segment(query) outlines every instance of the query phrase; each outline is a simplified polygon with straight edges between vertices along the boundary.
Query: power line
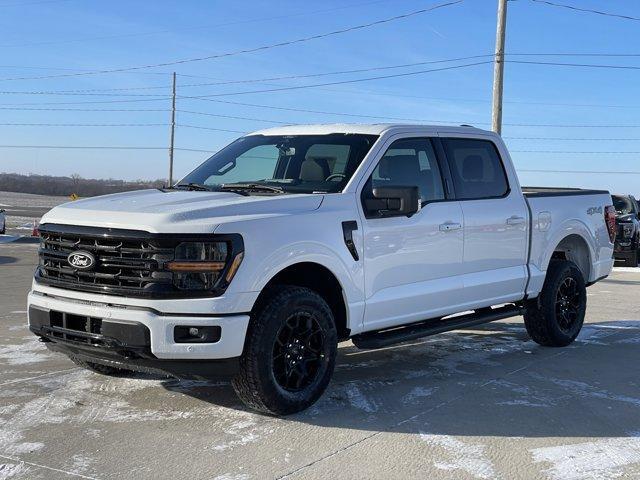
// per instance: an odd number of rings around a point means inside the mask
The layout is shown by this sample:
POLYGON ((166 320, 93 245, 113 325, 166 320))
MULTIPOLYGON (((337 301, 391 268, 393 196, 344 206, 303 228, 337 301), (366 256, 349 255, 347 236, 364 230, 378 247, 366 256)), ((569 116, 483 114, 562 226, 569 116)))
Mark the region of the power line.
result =
MULTIPOLYGON (((382 116, 353 113, 351 112, 341 112, 321 110, 317 110, 269 105, 235 101, 210 98, 190 97, 181 97, 181 98, 240 106, 290 112, 303 113, 358 118, 363 118, 381 121, 420 122, 429 123, 439 123, 459 125, 465 123, 469 123, 477 125, 489 125, 489 122, 472 122, 460 120, 425 119, 404 117, 382 116)), ((522 123, 504 123, 504 125, 515 127, 543 127, 566 128, 640 128, 640 125, 613 125, 565 124, 544 124, 522 123)))
POLYGON ((583 67, 588 68, 618 69, 631 70, 640 70, 640 66, 613 65, 591 64, 566 63, 556 62, 527 61, 512 60, 508 60, 507 63, 540 65, 555 66, 583 67))
POLYGON ((198 126, 186 124, 176 124, 176 126, 181 127, 195 129, 207 130, 212 131, 218 131, 222 132, 235 133, 244 134, 248 133, 247 131, 243 131, 224 129, 207 127, 203 126, 198 126))
MULTIPOLYGON (((119 38, 126 38, 157 35, 162 34, 185 30, 191 31, 201 29, 206 29, 210 30, 216 28, 235 25, 268 21, 304 16, 321 14, 341 10, 375 4, 382 3, 388 0, 376 0, 367 2, 348 5, 326 9, 288 14, 268 17, 233 21, 211 25, 189 26, 185 26, 173 29, 160 30, 149 32, 141 32, 122 34, 107 35, 65 40, 36 42, 19 44, 10 44, 0 45, 0 48, 7 48, 31 46, 36 46, 64 44, 119 38)), ((52 1, 70 1, 68 0, 49 0, 52 1)))
MULTIPOLYGON (((118 150, 166 150, 166 147, 135 146, 98 146, 92 145, 88 146, 66 145, 0 145, 0 148, 5 149, 73 149, 71 150, 79 149, 118 150)), ((175 150, 182 151, 209 153, 214 153, 210 150, 189 148, 180 148, 176 147, 175 150)))
MULTIPOLYGON (((321 87, 377 80, 410 76, 469 67, 492 63, 492 61, 482 61, 467 64, 448 66, 434 69, 430 69, 386 75, 344 80, 314 84, 289 86, 247 91, 199 95, 194 97, 180 96, 182 98, 200 98, 276 92, 321 87)), ((157 88, 168 88, 164 87, 131 87, 115 89, 106 89, 54 91, 0 91, 0 94, 41 95, 96 96, 158 97, 158 94, 132 94, 110 93, 94 93, 98 91, 146 90, 157 88)), ((186 87, 261 82, 272 80, 316 77, 346 73, 361 72, 405 67, 412 64, 407 65, 380 67, 365 69, 305 75, 301 75, 263 79, 182 85, 181 88, 186 87)), ((634 70, 640 70, 640 66, 631 66, 571 63, 511 60, 507 63, 541 65, 598 68, 634 70)), ((449 59, 430 62, 420 62, 412 65, 448 62, 454 61, 458 59, 449 59)), ((461 57, 464 58, 474 58, 491 56, 493 55, 480 55, 471 57, 461 57)))
POLYGON ((427 8, 367 23, 328 32, 286 41, 256 47, 218 54, 160 63, 118 68, 97 70, 86 72, 72 73, 46 76, 26 77, 17 77, 0 79, 0 81, 27 80, 35 79, 56 78, 124 72, 145 69, 170 66, 208 60, 229 57, 249 53, 253 53, 270 49, 297 44, 368 28, 404 19, 446 7, 462 3, 465 0, 454 0, 449 2, 440 4, 427 8))
POLYGON ((81 93, 78 91, 0 91, 0 94, 5 95, 53 95, 76 96, 104 96, 127 97, 158 97, 160 94, 133 94, 111 93, 92 93, 94 92, 81 93))
POLYGON ((258 83, 274 81, 298 79, 311 78, 356 73, 363 73, 367 72, 411 67, 423 65, 443 63, 481 58, 488 58, 493 57, 493 54, 483 54, 470 56, 439 60, 415 62, 414 63, 391 65, 365 68, 337 71, 308 74, 302 74, 263 78, 259 79, 253 79, 235 80, 189 84, 184 84, 180 87, 189 87, 212 86, 251 83, 258 83))
MULTIPOLYGON (((308 74, 291 75, 258 79, 250 79, 210 82, 187 84, 181 84, 180 88, 190 87, 213 86, 228 85, 250 83, 262 83, 272 81, 298 79, 319 77, 355 73, 362 73, 366 72, 410 67, 430 64, 447 63, 458 61, 481 58, 488 58, 493 57, 492 53, 491 54, 478 55, 438 60, 417 62, 413 63, 337 71, 308 74)), ((147 86, 125 87, 101 89, 46 90, 38 91, 0 91, 0 94, 23 94, 46 95, 55 95, 60 94, 67 95, 101 95, 134 96, 157 96, 157 94, 145 94, 127 95, 99 93, 93 92, 106 92, 129 91, 163 89, 167 90, 171 87, 167 85, 158 85, 156 86, 147 86)), ((188 75, 176 74, 182 77, 191 77, 188 75)))
MULTIPOLYGON (((346 74, 357 73, 403 68, 431 64, 446 63, 472 59, 493 57, 493 54, 486 54, 482 55, 478 55, 439 60, 417 62, 413 63, 364 68, 338 71, 316 73, 312 74, 298 74, 274 77, 270 77, 257 79, 248 79, 232 80, 187 84, 181 84, 180 88, 190 87, 213 86, 229 85, 251 83, 260 83, 274 81, 298 79, 311 78, 346 74)), ((164 84, 160 86, 132 87, 127 87, 103 89, 86 89, 64 90, 33 92, 0 92, 1 93, 25 93, 48 94, 71 93, 94 92, 121 91, 141 90, 164 89, 170 88, 164 84)), ((176 74, 181 77, 195 77, 191 75, 176 74)), ((200 77, 203 78, 211 78, 209 77, 200 77)))
MULTIPOLYGON (((605 52, 595 53, 575 52, 577 53, 565 52, 544 52, 540 53, 530 52, 524 53, 505 53, 506 57, 523 56, 539 56, 544 57, 549 56, 572 57, 615 57, 619 58, 628 57, 640 57, 640 53, 607 53, 605 52)), ((89 73, 93 72, 92 70, 45 66, 4 65, 0 65, 0 68, 17 69, 55 70, 83 73, 89 73)), ((151 75, 170 76, 173 72, 158 72, 132 71, 122 73, 128 73, 146 75, 151 75)), ((178 74, 186 78, 197 78, 213 80, 218 80, 220 79, 208 76, 188 74, 178 74)), ((161 85, 153 88, 163 88, 161 85)), ((494 54, 487 54, 490 56, 494 56, 494 54)), ((112 89, 103 89, 107 91, 112 89)), ((465 57, 460 58, 465 60, 465 57)))
POLYGON ((183 113, 205 116, 242 120, 255 121, 269 123, 286 125, 292 122, 286 122, 267 119, 263 119, 257 118, 236 116, 220 114, 215 114, 206 112, 202 112, 187 110, 180 110, 180 109, 176 112, 183 113))
POLYGON ((15 149, 40 149, 38 148, 47 149, 97 149, 120 150, 166 150, 166 147, 153 147, 131 146, 91 146, 47 145, 0 145, 0 148, 15 149))
MULTIPOLYGON (((227 104, 232 105, 243 106, 292 112, 339 116, 361 118, 365 118, 379 120, 389 120, 406 121, 425 122, 436 121, 434 120, 423 120, 414 118, 390 117, 361 114, 357 114, 344 112, 336 112, 315 110, 298 108, 287 107, 250 103, 216 99, 195 97, 180 97, 187 99, 193 99, 203 101, 227 104)), ((443 123, 449 123, 458 124, 464 122, 451 121, 447 121, 443 123)))
POLYGON ((604 52, 596 53, 578 52, 574 53, 564 52, 531 53, 527 52, 528 53, 505 53, 506 56, 562 56, 591 57, 640 57, 640 53, 610 53, 604 52))
POLYGON ((167 123, 131 123, 109 124, 95 124, 73 123, 0 123, 0 126, 18 126, 41 127, 144 127, 167 126, 167 123))
POLYGON ((93 109, 71 108, 34 108, 26 107, 28 108, 20 107, 0 107, 0 110, 9 111, 56 111, 79 112, 166 112, 171 111, 168 109, 93 109))
POLYGON ((550 6, 564 8, 572 10, 577 11, 596 14, 604 16, 620 18, 625 20, 640 21, 640 18, 631 16, 602 11, 583 8, 577 7, 571 5, 561 4, 545 0, 530 0, 534 2, 545 4, 550 6))
POLYGON ((483 61, 468 64, 458 65, 418 71, 371 77, 330 82, 315 84, 301 85, 258 90, 234 92, 192 96, 180 96, 180 98, 205 98, 225 96, 230 96, 261 93, 276 92, 294 90, 344 84, 359 83, 359 82, 376 80, 403 77, 428 73, 464 68, 492 63, 491 61, 483 61))
MULTIPOLYGON (((488 122, 471 122, 467 120, 426 119, 406 117, 384 116, 332 111, 318 110, 270 105, 209 98, 189 97, 185 96, 180 98, 209 102, 279 111, 325 115, 343 117, 368 119, 380 121, 390 121, 411 122, 452 124, 456 125, 467 123, 478 125, 488 125, 488 122)), ((50 105, 56 107, 70 105, 96 105, 109 104, 132 103, 165 100, 170 99, 170 97, 155 99, 143 99, 96 101, 78 102, 48 102, 8 104, 1 105, 0 109, 12 109, 21 106, 42 108, 39 106, 50 105)), ((518 127, 580 128, 640 128, 640 125, 608 124, 564 124, 504 123, 505 126, 518 127)), ((272 123, 281 123, 273 120, 239 117, 236 119, 262 121, 272 123)), ((127 109, 88 109, 85 111, 127 111, 127 109)), ((46 108, 46 110, 72 111, 81 109, 53 108, 46 108)), ((189 112, 202 115, 206 112, 189 112)), ((216 114, 207 114, 211 116, 219 116, 216 114)), ((163 109, 157 111, 168 111, 163 109)), ((285 124, 292 122, 281 122, 285 124)))
POLYGON ((141 102, 156 101, 164 101, 169 99, 172 97, 163 97, 161 98, 154 98, 150 99, 146 98, 142 99, 120 100, 97 101, 75 102, 53 102, 23 103, 3 104, 0 105, 4 106, 20 106, 24 105, 29 106, 52 105, 77 105, 100 104, 125 103, 141 102))

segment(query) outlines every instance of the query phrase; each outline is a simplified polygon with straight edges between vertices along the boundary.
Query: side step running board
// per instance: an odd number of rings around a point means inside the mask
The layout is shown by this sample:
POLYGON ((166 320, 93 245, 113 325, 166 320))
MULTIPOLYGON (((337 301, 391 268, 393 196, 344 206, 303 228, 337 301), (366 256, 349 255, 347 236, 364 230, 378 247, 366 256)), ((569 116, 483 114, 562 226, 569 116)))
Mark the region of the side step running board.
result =
POLYGON ((515 305, 509 305, 492 309, 481 309, 467 315, 443 319, 437 318, 401 327, 360 334, 352 337, 353 344, 360 349, 376 349, 399 343, 408 341, 449 331, 461 329, 495 321, 523 314, 523 308, 515 305))

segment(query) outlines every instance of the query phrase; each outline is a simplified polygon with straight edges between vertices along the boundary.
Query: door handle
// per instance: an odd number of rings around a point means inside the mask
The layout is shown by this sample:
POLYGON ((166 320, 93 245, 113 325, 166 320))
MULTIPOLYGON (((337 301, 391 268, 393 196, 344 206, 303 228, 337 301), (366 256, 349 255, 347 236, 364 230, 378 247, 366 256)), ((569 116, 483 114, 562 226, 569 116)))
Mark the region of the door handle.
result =
POLYGON ((439 225, 439 230, 443 232, 458 230, 462 228, 462 225, 459 223, 447 222, 439 225))
POLYGON ((507 219, 506 222, 509 225, 520 225, 525 223, 525 218, 523 217, 514 215, 507 219))

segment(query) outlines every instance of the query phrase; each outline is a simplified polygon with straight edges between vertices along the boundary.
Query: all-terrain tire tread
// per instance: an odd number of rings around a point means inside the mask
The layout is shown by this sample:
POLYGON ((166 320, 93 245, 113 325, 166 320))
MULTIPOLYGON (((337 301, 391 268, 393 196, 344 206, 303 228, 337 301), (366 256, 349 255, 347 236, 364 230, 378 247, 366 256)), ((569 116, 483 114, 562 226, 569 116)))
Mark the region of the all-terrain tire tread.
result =
POLYGON ((237 395, 246 406, 260 412, 272 415, 279 415, 291 413, 284 409, 278 408, 278 399, 270 396, 263 388, 256 374, 258 370, 256 364, 259 360, 256 350, 259 348, 261 337, 269 319, 293 297, 304 296, 317 297, 319 306, 324 306, 325 313, 329 318, 333 318, 331 311, 320 295, 310 289, 304 287, 284 285, 280 285, 272 288, 267 296, 267 300, 252 315, 248 329, 244 352, 240 359, 240 371, 232 381, 232 385, 237 395))
MULTIPOLYGON (((556 291, 555 284, 558 278, 567 269, 571 269, 573 275, 582 279, 582 274, 578 267, 572 262, 564 260, 552 260, 548 268, 543 288, 537 298, 527 301, 525 310, 524 319, 525 327, 531 339, 542 346, 555 347, 565 346, 572 342, 575 338, 559 338, 553 330, 553 322, 555 322, 555 299, 556 291)), ((584 286, 584 280, 582 282, 584 286)))

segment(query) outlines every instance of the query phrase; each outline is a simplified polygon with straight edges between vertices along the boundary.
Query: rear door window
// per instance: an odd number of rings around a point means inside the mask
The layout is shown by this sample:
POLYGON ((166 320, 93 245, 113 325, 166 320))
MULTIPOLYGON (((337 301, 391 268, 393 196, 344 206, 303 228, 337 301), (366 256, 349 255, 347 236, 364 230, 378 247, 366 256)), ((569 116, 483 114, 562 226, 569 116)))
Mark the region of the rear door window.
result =
POLYGON ((506 195, 509 191, 508 182, 502 161, 493 142, 487 140, 458 138, 443 138, 442 141, 450 166, 457 198, 462 200, 475 199, 500 198, 506 195))

